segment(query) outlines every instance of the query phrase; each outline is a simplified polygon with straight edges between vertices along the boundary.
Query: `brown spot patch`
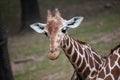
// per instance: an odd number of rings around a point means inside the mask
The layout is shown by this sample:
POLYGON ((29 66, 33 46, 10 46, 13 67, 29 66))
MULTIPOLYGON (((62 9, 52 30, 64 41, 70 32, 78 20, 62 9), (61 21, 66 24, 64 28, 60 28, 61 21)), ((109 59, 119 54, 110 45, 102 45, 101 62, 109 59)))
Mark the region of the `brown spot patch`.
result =
POLYGON ((83 54, 83 51, 80 45, 79 46, 79 50, 80 54, 83 54))
POLYGON ((98 63, 101 63, 101 61, 97 55, 95 54, 93 54, 93 55, 95 59, 95 61, 96 59, 98 63))
POLYGON ((94 70, 91 74, 92 77, 96 72, 94 70))
POLYGON ((67 39, 66 42, 67 45, 69 45, 69 39, 67 39))
POLYGON ((90 67, 93 68, 94 66, 93 61, 91 57, 89 57, 89 59, 90 67))
POLYGON ((105 77, 104 70, 102 70, 99 74, 98 78, 99 77, 100 78, 104 78, 105 77))
POLYGON ((120 65, 120 57, 118 61, 119 67, 120 65))
POLYGON ((106 59, 105 67, 108 63, 108 59, 106 59))
POLYGON ((106 70, 106 74, 109 74, 110 73, 110 69, 108 65, 107 64, 106 70))
POLYGON ((119 52, 120 55, 120 48, 118 52, 119 52))
POLYGON ((70 44, 71 46, 70 46, 68 50, 67 49, 68 54, 71 54, 73 46, 72 47, 71 42, 70 44))
POLYGON ((85 55, 87 63, 89 63, 89 56, 85 50, 85 55))
POLYGON ((118 78, 120 75, 120 70, 116 65, 112 70, 111 72, 115 79, 116 80, 118 80, 118 78))
POLYGON ((114 55, 114 60, 116 61, 118 57, 117 55, 114 55))
POLYGON ((85 71, 84 70, 83 74, 85 78, 90 74, 90 70, 88 66, 85 71))
POLYGON ((72 57, 72 62, 75 62, 77 57, 77 55, 76 51, 75 51, 72 57))
POLYGON ((95 61, 95 66, 97 70, 99 69, 99 65, 101 64, 97 64, 95 61))
POLYGON ((79 55, 79 58, 77 62, 77 66, 79 66, 81 61, 81 57, 79 55))
POLYGON ((78 70, 79 72, 83 72, 81 71, 85 68, 86 64, 84 58, 80 68, 78 70))
POLYGON ((66 44, 63 43, 67 42, 63 39, 62 43, 61 41, 62 48, 66 49, 64 48, 66 48, 66 44))
POLYGON ((77 50, 77 45, 74 40, 74 45, 77 50))
POLYGON ((103 80, 112 80, 111 76, 110 75, 103 80))
POLYGON ((114 54, 110 56, 110 65, 112 68, 114 64, 115 66, 115 61, 116 61, 118 56, 114 54))

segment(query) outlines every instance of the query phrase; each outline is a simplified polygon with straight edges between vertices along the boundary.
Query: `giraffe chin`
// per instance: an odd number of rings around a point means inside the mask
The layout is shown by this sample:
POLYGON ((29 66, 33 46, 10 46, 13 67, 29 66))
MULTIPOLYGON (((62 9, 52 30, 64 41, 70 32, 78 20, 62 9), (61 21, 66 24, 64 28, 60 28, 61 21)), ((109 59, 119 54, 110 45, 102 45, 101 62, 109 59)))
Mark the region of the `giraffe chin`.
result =
POLYGON ((60 51, 58 50, 52 53, 50 51, 48 54, 48 58, 51 60, 56 60, 58 57, 60 53, 60 51))

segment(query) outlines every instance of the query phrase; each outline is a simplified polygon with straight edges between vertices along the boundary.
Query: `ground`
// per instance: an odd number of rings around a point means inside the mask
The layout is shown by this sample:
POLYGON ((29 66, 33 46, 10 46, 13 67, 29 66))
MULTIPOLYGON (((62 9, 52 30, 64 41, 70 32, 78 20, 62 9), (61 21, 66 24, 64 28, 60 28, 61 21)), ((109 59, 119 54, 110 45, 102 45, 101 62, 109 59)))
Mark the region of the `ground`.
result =
MULTIPOLYGON (((62 50, 61 49, 61 53, 58 59, 54 61, 49 60, 47 56, 47 53, 49 49, 49 40, 43 34, 33 33, 27 33, 23 35, 18 35, 10 36, 9 39, 8 44, 11 62, 12 68, 14 74, 15 80, 70 80, 71 77, 73 72, 73 69, 70 63, 67 58, 64 54, 62 50)), ((94 2, 85 3, 80 5, 78 4, 68 5, 63 8, 58 6, 63 14, 62 15, 65 19, 66 17, 66 15, 64 14, 69 14, 67 17, 69 19, 75 16, 83 15, 85 17, 81 25, 77 28, 72 30, 68 30, 68 33, 73 37, 82 41, 84 41, 90 44, 96 52, 100 55, 106 56, 109 55, 110 51, 117 45, 120 44, 120 11, 119 11, 113 7, 114 5, 109 4, 102 2, 101 1, 102 5, 99 4, 99 2, 96 2, 92 1, 94 2), (77 9, 78 9, 82 10, 80 12, 79 10, 77 14, 77 9), (104 6, 108 5, 107 8, 104 6), (93 10, 93 14, 92 12, 93 10)), ((47 12, 43 10, 43 14, 45 12, 47 12)))
MULTIPOLYGON (((49 42, 47 38, 42 34, 32 33, 30 33, 23 36, 14 36, 9 38, 9 49, 12 62, 12 68, 14 73, 15 79, 16 80, 20 80, 24 78, 26 80, 67 80, 65 79, 69 80, 71 75, 72 75, 73 69, 67 58, 61 50, 61 56, 55 61, 50 61, 47 57, 47 53, 49 49, 49 42)), ((110 52, 112 48, 113 48, 120 43, 119 39, 120 39, 120 26, 119 22, 115 21, 117 22, 113 22, 115 25, 113 29, 113 26, 107 26, 107 24, 109 24, 108 18, 104 19, 104 23, 102 23, 101 27, 98 27, 99 21, 98 19, 98 21, 94 23, 94 20, 89 22, 83 22, 83 23, 80 28, 68 31, 72 37, 73 36, 76 39, 78 39, 86 42, 90 44, 96 52, 97 51, 99 55, 100 54, 104 56, 107 56, 110 52), (92 26, 94 27, 91 27, 92 26)), ((118 14, 115 19, 120 19, 118 14)), ((114 21, 114 17, 113 14, 111 18, 114 21)), ((110 14, 109 17, 111 16, 110 14)), ((110 25, 112 24, 111 22, 110 25)), ((101 19, 100 20, 101 22, 101 19)))

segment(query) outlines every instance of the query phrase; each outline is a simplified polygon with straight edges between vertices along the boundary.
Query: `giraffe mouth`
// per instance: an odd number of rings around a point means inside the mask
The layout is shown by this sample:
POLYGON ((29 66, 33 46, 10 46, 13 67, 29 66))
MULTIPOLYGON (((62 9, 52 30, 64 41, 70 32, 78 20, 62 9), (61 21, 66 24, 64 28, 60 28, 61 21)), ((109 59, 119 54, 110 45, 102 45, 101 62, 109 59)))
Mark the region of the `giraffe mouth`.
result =
POLYGON ((55 60, 59 57, 60 51, 61 50, 57 49, 53 51, 49 51, 48 56, 49 59, 51 60, 55 60))

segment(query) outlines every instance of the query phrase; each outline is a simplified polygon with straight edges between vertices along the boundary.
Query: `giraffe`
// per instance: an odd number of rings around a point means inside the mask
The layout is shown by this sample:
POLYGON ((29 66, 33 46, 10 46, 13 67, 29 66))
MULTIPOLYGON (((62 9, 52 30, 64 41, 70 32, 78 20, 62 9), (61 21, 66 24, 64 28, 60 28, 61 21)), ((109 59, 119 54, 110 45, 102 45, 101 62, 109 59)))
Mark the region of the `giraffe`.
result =
POLYGON ((85 80, 120 80, 120 44, 117 46, 112 50, 111 51, 111 52, 105 62, 102 67, 98 72, 98 73, 95 74, 94 77, 90 77, 87 79, 85 80))
POLYGON ((92 49, 90 45, 84 42, 77 40, 76 40, 70 36, 69 36, 67 32, 66 32, 68 28, 75 28, 79 26, 83 19, 83 17, 73 17, 72 19, 68 20, 66 20, 62 18, 60 13, 58 9, 55 9, 55 16, 52 16, 50 9, 49 11, 48 9, 47 22, 46 24, 40 23, 35 23, 30 25, 30 27, 34 30, 39 33, 44 33, 49 38, 50 42, 50 49, 48 55, 48 57, 52 60, 54 60, 58 58, 60 53, 60 48, 62 48, 65 53, 65 54, 68 58, 74 69, 74 72, 72 77, 71 80, 85 80, 88 76, 92 77, 101 67, 105 60, 92 49))

